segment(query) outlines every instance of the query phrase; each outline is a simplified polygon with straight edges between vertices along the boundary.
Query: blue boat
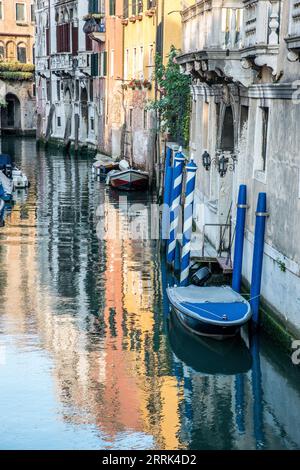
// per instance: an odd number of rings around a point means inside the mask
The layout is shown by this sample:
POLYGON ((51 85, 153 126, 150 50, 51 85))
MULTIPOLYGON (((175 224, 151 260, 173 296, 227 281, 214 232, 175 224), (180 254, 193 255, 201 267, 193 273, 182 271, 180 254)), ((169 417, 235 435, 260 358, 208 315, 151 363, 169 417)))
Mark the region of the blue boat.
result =
POLYGON ((0 171, 1 171, 9 178, 13 177, 12 176, 13 163, 12 158, 10 155, 6 154, 0 154, 0 171))
POLYGON ((239 294, 229 286, 215 287, 201 287, 194 285, 187 287, 168 287, 167 292, 169 300, 180 322, 190 331, 197 335, 210 337, 215 339, 220 340, 236 336, 239 332, 241 327, 249 322, 252 316, 250 304, 239 294))

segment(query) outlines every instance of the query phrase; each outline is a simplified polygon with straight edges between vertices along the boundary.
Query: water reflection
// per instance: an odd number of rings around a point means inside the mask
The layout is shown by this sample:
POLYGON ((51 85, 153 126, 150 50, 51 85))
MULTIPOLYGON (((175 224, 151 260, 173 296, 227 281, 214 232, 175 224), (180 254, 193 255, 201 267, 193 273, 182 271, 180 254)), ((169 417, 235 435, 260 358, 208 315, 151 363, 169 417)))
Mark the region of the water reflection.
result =
MULTIPOLYGON (((300 386, 299 371, 279 352, 265 340, 248 348, 243 341, 235 341, 224 346, 191 337, 169 314, 165 293, 168 276, 156 241, 132 240, 125 236, 113 240, 108 237, 103 241, 96 238, 99 221, 108 230, 108 220, 116 219, 122 235, 128 233, 133 216, 118 206, 119 194, 111 191, 92 179, 89 160, 82 157, 65 157, 54 152, 36 151, 34 140, 8 140, 2 143, 2 150, 13 153, 17 162, 29 176, 32 185, 27 196, 16 201, 11 213, 6 216, 6 226, 0 230, 0 344, 5 351, 5 357, 0 366, 0 413, 1 419, 0 448, 121 448, 193 449, 236 448, 295 448, 300 446, 299 424, 300 416, 300 386), (99 216, 99 205, 104 207, 104 218, 99 216)), ((151 196, 133 195, 132 202, 150 205, 151 196)), ((151 227, 149 211, 143 214, 144 227, 151 227)))

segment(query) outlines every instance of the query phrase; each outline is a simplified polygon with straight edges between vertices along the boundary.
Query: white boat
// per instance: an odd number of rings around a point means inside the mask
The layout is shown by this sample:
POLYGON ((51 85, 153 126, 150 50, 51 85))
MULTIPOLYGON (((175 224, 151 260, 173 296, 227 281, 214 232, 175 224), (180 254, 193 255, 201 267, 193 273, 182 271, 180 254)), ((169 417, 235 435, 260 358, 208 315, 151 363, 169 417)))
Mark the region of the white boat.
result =
POLYGON ((13 185, 15 190, 20 189, 25 189, 29 187, 29 182, 27 177, 21 170, 16 167, 14 167, 12 171, 12 177, 13 185))
POLYGON ((123 160, 119 164, 119 170, 114 170, 110 172, 107 176, 106 183, 114 188, 121 190, 133 191, 136 190, 143 190, 148 189, 149 185, 149 173, 145 172, 131 168, 127 161, 123 160))

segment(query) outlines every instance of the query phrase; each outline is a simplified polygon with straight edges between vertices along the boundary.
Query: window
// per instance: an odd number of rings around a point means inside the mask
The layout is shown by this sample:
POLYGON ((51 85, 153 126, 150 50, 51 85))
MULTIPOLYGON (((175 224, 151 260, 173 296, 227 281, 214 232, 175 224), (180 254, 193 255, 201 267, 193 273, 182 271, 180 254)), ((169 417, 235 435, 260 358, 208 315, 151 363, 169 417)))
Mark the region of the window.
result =
POLYGON ((138 49, 134 48, 133 53, 133 76, 136 77, 137 69, 137 50, 138 49))
POLYGON ((93 79, 89 81, 89 95, 90 95, 89 97, 91 102, 93 102, 94 98, 93 80, 93 79))
POLYGON ((57 126, 60 127, 61 127, 61 117, 57 117, 57 126))
POLYGON ((94 118, 91 118, 90 121, 90 125, 91 131, 94 131, 94 118))
POLYGON ((124 79, 127 80, 128 80, 129 74, 129 49, 126 49, 125 53, 124 70, 124 79))
POLYGON ((17 60, 22 63, 26 63, 27 60, 26 55, 26 47, 24 45, 20 45, 18 46, 17 47, 17 60))
POLYGON ((79 93, 80 85, 79 80, 76 80, 75 87, 75 100, 78 101, 79 99, 79 93))
POLYGON ((114 50, 111 50, 110 66, 110 75, 113 79, 114 75, 114 50))
POLYGON ((137 6, 138 0, 132 0, 132 14, 134 17, 137 13, 137 6))
POLYGON ((269 108, 263 107, 261 108, 262 114, 262 154, 261 152, 262 158, 262 171, 265 171, 266 169, 267 147, 268 141, 267 142, 268 136, 269 115, 269 108))
POLYGON ((4 2, 0 1, 0 20, 4 19, 3 18, 3 3, 4 2))
POLYGON ((36 86, 34 83, 32 86, 32 92, 34 97, 36 97, 36 86))
POLYGON ((23 3, 16 3, 16 21, 24 22, 25 20, 25 4, 23 3))
POLYGON ((153 45, 150 45, 149 48, 149 55, 148 66, 149 70, 148 75, 149 80, 151 81, 153 77, 153 70, 154 64, 153 60, 154 56, 154 50, 153 45))
POLYGON ((31 22, 33 22, 34 23, 36 18, 35 17, 35 5, 33 4, 31 4, 31 11, 30 9, 31 17, 31 22))
POLYGON ((132 107, 129 111, 129 124, 132 129, 133 119, 133 110, 132 107))
POLYGON ((0 45, 0 59, 4 59, 5 57, 5 48, 2 42, 0 45))
POLYGON ((148 114, 147 110, 144 110, 144 130, 147 130, 148 126, 148 114))
POLYGON ((140 48, 139 66, 139 70, 141 74, 141 77, 139 78, 143 79, 144 60, 144 49, 142 45, 140 48))
POLYGON ((100 53, 100 76, 102 77, 106 77, 107 75, 107 53, 108 52, 104 51, 100 53))
POLYGON ((240 119, 240 132, 242 133, 244 128, 248 121, 249 109, 249 107, 244 105, 241 106, 240 119))
POLYGON ((60 86, 60 82, 58 79, 56 83, 57 93, 57 101, 60 101, 61 97, 61 92, 60 94, 61 90, 60 86))
POLYGON ((129 0, 124 0, 123 14, 124 18, 128 18, 129 14, 129 0))
POLYGON ((109 15, 111 16, 115 16, 116 14, 116 0, 110 0, 109 5, 109 15))

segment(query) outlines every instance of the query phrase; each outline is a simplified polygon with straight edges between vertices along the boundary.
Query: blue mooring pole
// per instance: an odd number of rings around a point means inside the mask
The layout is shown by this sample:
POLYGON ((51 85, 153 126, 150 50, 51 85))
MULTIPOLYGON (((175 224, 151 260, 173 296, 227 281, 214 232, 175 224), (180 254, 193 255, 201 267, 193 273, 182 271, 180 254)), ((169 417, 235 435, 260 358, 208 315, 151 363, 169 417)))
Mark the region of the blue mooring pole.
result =
POLYGON ((196 178, 196 173, 198 168, 193 159, 189 163, 186 167, 186 173, 187 171, 185 194, 184 217, 183 239, 182 243, 181 266, 181 271, 180 286, 186 286, 188 285, 190 266, 191 247, 192 229, 193 220, 194 198, 196 178))
POLYGON ((166 240, 169 238, 170 226, 170 210, 172 190, 173 177, 172 156, 173 153, 171 148, 168 147, 166 153, 165 167, 164 190, 163 206, 162 215, 162 240, 166 240))
POLYGON ((174 158, 173 180, 172 191, 170 221, 170 229, 167 252, 167 261, 169 265, 173 264, 175 260, 176 245, 177 237, 177 233, 179 222, 179 211, 181 199, 183 176, 183 170, 185 159, 185 157, 182 152, 182 149, 179 149, 174 158))
POLYGON ((236 234, 235 244, 234 263, 233 274, 232 287, 235 291, 239 293, 241 292, 242 274, 243 255, 244 247, 245 224, 246 220, 247 200, 247 189, 246 185, 241 185, 239 189, 237 208, 236 234))
POLYGON ((255 239, 254 244, 253 263, 252 274, 251 291, 250 300, 252 310, 254 327, 259 327, 259 314, 260 302, 261 288, 262 272, 264 252, 265 231, 266 225, 266 218, 268 217, 267 208, 267 197, 266 193, 260 193, 258 197, 257 209, 256 216, 255 239))

